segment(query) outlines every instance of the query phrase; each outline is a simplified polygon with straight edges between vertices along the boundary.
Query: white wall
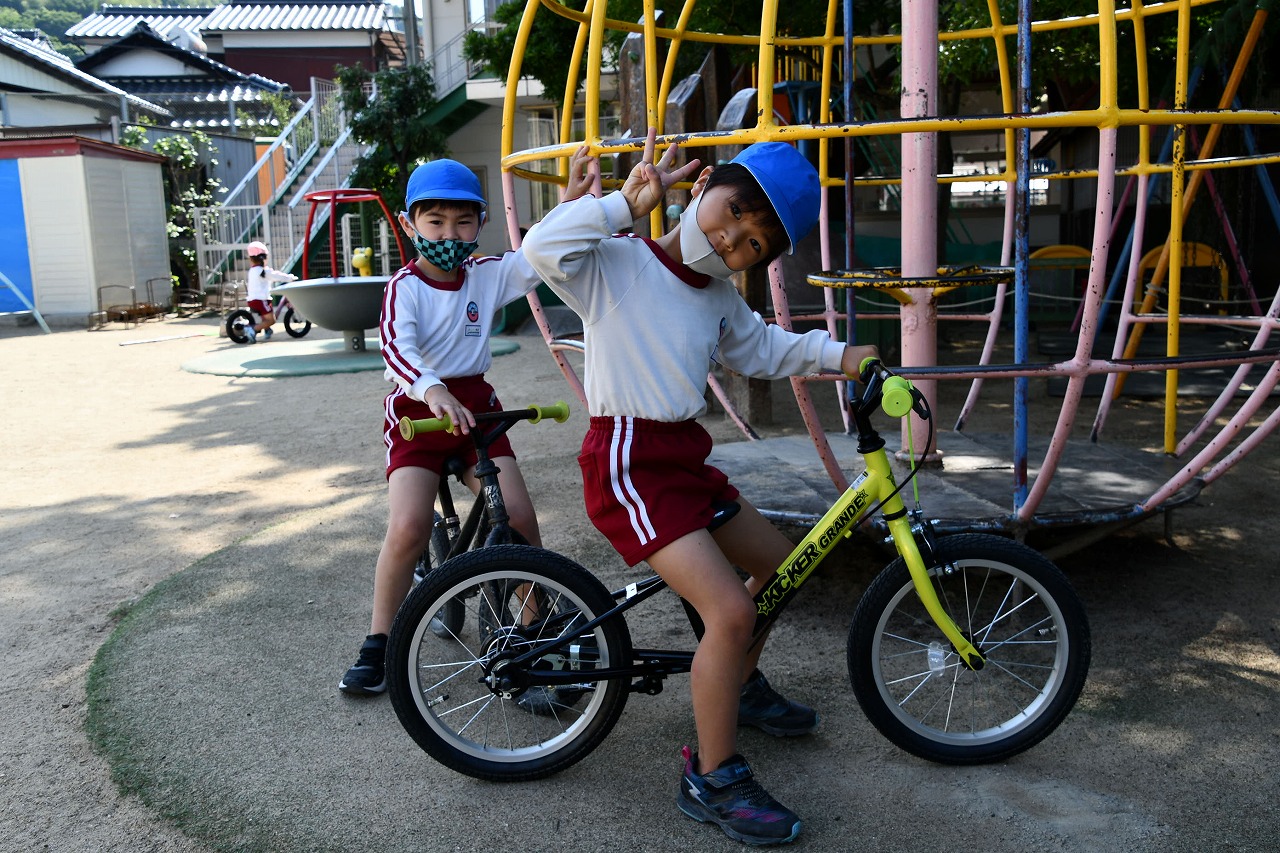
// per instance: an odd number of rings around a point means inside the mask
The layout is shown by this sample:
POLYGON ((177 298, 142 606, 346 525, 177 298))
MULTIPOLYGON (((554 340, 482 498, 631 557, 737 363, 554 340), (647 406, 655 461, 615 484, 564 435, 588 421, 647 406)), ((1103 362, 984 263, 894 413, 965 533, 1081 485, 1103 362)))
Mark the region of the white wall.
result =
MULTIPOLYGON (((133 285, 140 301, 148 298, 146 286, 147 279, 168 277, 169 271, 163 193, 159 168, 153 164, 86 156, 83 163, 90 212, 95 286, 93 297, 96 302, 96 287, 108 284, 133 285)), ((169 289, 164 282, 159 282, 153 295, 158 302, 166 302, 169 289)))
POLYGON ((35 305, 45 317, 78 313, 87 316, 96 302, 89 223, 87 190, 84 179, 84 156, 27 158, 20 161, 20 169, 35 305))
POLYGON ((118 55, 95 68, 94 73, 98 78, 141 77, 192 76, 197 73, 190 65, 178 59, 153 50, 132 50, 126 53, 118 55))
MULTIPOLYGON (((168 247, 160 170, 158 164, 89 156, 25 158, 19 162, 36 308, 47 318, 63 316, 84 319, 98 306, 98 288, 109 283, 136 287, 139 301, 146 299, 145 280, 169 276, 168 247)), ((123 290, 107 294, 112 303, 125 301, 123 290)), ((163 302, 168 293, 162 284, 155 296, 163 302)))
MULTIPOLYGON (((505 219, 501 172, 502 108, 491 106, 448 139, 450 157, 478 172, 484 169, 484 192, 489 205, 490 217, 481 234, 479 252, 486 254, 499 254, 510 249, 505 219)), ((516 201, 520 215, 520 224, 529 226, 530 205, 527 181, 518 178, 515 182, 518 197, 516 201)), ((517 113, 514 135, 514 143, 517 150, 527 147, 524 113, 517 113)))

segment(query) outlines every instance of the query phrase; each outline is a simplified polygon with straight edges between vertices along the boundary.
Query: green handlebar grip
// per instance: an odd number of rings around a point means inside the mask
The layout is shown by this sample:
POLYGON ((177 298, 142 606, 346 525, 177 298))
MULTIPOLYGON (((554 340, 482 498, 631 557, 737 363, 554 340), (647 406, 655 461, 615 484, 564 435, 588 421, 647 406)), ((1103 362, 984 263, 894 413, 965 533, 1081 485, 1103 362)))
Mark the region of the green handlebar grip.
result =
POLYGON ((884 381, 881 403, 882 410, 891 417, 900 418, 908 414, 911 410, 914 403, 911 382, 899 376, 892 376, 884 381))
POLYGON ((563 423, 568 419, 570 412, 568 404, 561 399, 554 404, 546 406, 532 405, 525 407, 535 411, 536 415, 529 421, 536 424, 545 418, 550 418, 559 423, 563 423))
POLYGON ((866 373, 869 366, 873 363, 880 362, 879 358, 872 356, 863 359, 858 368, 858 375, 861 376, 866 373))
POLYGON ((443 418, 411 419, 406 416, 400 419, 399 426, 402 437, 406 440, 411 440, 419 433, 439 431, 451 431, 453 427, 451 419, 447 416, 443 418))

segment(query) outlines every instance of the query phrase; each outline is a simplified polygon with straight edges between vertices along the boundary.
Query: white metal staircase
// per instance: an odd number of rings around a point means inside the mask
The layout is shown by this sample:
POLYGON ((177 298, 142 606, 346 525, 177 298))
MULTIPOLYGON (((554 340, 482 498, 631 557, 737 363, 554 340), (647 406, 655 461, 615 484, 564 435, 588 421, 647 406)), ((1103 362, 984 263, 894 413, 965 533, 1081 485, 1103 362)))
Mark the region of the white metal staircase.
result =
MULTIPOLYGON (((243 251, 249 242, 260 239, 272 249, 272 267, 286 270, 297 264, 307 244, 306 230, 310 207, 304 196, 313 191, 346 187, 362 146, 353 140, 338 98, 338 87, 330 81, 312 78, 312 97, 262 154, 247 175, 217 205, 195 209, 196 250, 201 289, 219 291, 225 284, 244 279, 248 263, 243 251)), ((314 233, 327 222, 328 208, 320 205, 311 227, 314 233)), ((321 275, 334 274, 327 269, 318 271, 321 275)))

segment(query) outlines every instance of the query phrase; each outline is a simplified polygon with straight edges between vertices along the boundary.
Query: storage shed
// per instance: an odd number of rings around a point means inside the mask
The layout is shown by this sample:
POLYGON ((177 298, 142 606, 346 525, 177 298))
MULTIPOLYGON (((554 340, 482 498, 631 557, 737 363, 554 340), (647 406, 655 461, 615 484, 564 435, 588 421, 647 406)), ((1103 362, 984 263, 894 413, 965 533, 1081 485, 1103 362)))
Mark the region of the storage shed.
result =
MULTIPOLYGON (((116 303, 133 286, 139 300, 145 300, 147 280, 168 281, 169 265, 161 156, 79 136, 60 137, 0 140, 0 271, 23 292, 47 321, 61 325, 84 324, 99 308, 99 289, 115 284, 110 299, 116 303)), ((20 299, 6 288, 0 288, 0 313, 26 310, 20 299)), ((154 296, 167 305, 170 294, 166 287, 154 296)))

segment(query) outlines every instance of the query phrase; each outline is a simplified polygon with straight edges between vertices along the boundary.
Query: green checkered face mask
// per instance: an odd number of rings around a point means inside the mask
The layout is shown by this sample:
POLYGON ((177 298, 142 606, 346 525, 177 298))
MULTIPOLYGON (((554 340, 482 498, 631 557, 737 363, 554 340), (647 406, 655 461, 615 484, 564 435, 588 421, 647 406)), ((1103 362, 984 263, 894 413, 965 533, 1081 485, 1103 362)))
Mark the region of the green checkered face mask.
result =
POLYGON ((478 241, 465 241, 452 239, 428 240, 414 229, 415 236, 413 242, 416 249, 425 260, 445 272, 451 272, 460 266, 465 259, 475 252, 478 247, 478 241))

